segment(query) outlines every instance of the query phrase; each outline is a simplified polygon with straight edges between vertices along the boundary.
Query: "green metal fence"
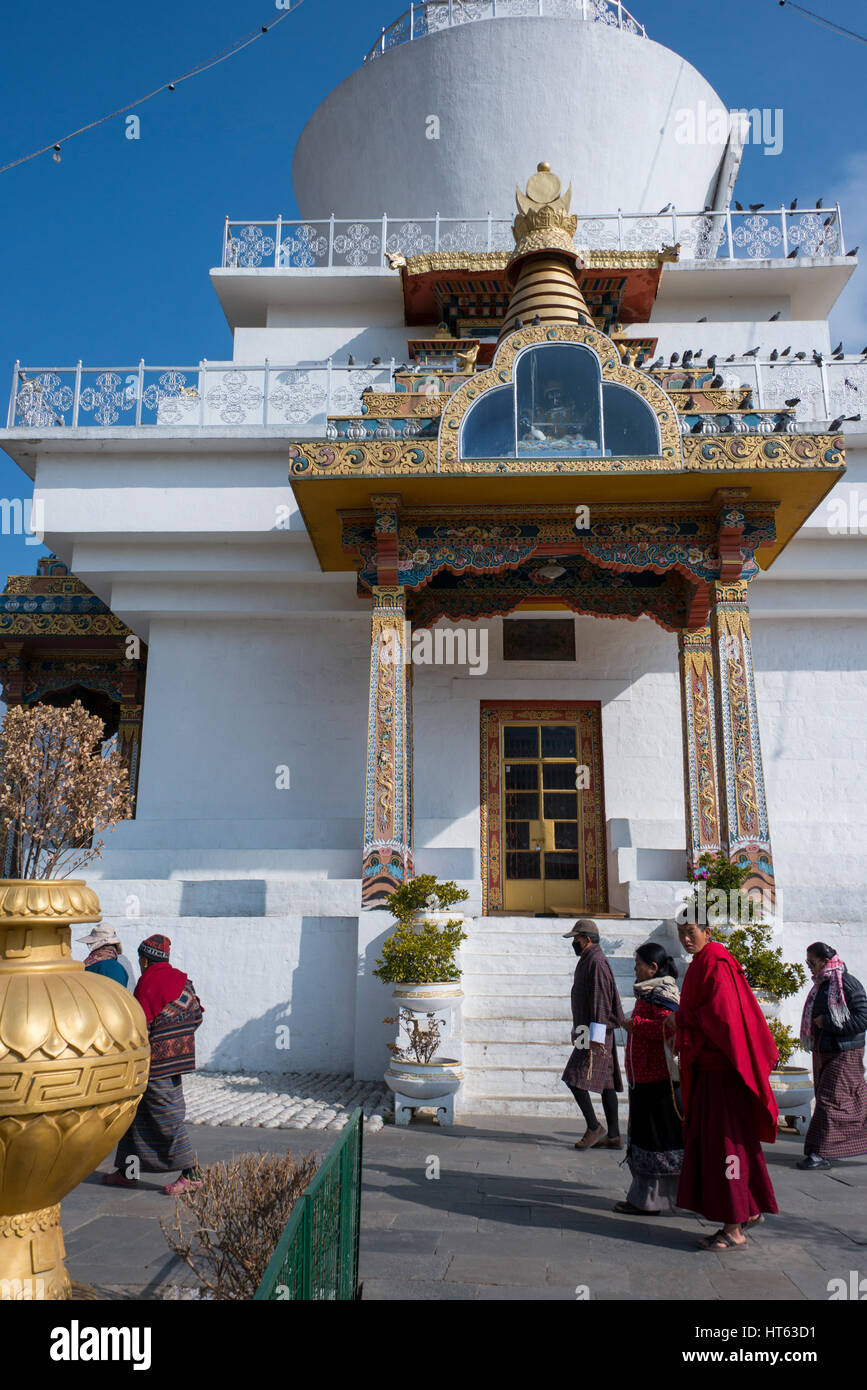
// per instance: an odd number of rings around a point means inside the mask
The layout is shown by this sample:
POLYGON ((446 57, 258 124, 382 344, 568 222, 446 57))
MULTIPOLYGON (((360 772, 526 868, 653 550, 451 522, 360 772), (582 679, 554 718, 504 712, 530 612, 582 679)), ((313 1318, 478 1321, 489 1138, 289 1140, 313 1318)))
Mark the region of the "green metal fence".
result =
POLYGON ((253 1300, 355 1300, 358 1296, 358 1276, 363 1140, 363 1114, 359 1107, 353 1113, 338 1141, 295 1206, 253 1300))

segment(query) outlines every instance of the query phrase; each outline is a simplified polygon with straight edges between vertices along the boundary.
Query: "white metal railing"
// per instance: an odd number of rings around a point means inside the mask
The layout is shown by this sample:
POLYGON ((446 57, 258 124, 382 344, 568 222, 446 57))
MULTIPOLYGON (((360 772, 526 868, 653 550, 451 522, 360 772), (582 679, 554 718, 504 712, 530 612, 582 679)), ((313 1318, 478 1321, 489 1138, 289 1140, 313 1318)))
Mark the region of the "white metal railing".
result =
MULTIPOLYGON (((514 250, 511 219, 488 215, 465 218, 424 217, 336 218, 303 221, 278 218, 267 222, 224 219, 221 267, 233 269, 270 268, 289 269, 387 267, 389 255, 415 256, 440 251, 473 252, 514 250)), ((655 215, 619 211, 579 216, 574 243, 578 250, 657 250, 679 243, 683 259, 711 260, 722 258, 743 260, 838 256, 845 253, 840 206, 821 209, 701 212, 681 212, 671 207, 655 215)))
MULTIPOLYGON (((266 360, 252 365, 202 362, 192 367, 146 366, 143 361, 134 367, 25 367, 15 363, 7 417, 8 427, 39 433, 56 428, 137 426, 176 428, 279 426, 290 436, 327 437, 329 417, 361 416, 365 390, 389 391, 401 366, 393 358, 387 363, 350 364, 333 359, 282 366, 266 360)), ((840 360, 800 360, 790 358, 774 361, 743 357, 715 365, 726 389, 750 388, 756 409, 783 409, 787 400, 798 399, 795 411, 797 421, 826 423, 837 417, 861 414, 867 421, 867 357, 845 357, 840 360)), ((430 427, 423 417, 411 417, 369 426, 382 438, 410 438, 430 427)), ((355 421, 341 437, 352 439, 369 437, 365 426, 355 421)), ((709 370, 699 362, 686 369, 690 375, 709 370)))
POLYGON ((502 18, 535 17, 574 18, 602 23, 642 37, 647 37, 645 28, 634 19, 620 0, 427 0, 427 3, 415 3, 394 23, 382 29, 380 38, 364 59, 369 62, 391 50, 435 32, 472 22, 502 18))

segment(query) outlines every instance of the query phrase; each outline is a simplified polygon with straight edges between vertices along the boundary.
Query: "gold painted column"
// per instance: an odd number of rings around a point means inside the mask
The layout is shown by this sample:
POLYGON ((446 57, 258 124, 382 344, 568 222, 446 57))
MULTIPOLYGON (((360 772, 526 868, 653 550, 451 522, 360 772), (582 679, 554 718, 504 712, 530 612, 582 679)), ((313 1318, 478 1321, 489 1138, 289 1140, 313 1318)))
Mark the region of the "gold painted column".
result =
POLYGON ((133 817, 135 813, 139 767, 143 705, 124 701, 120 707, 118 734, 118 745, 123 763, 129 773, 129 790, 133 817))
POLYGON ((362 884, 362 909, 369 910, 384 907, 391 892, 413 876, 411 764, 412 748, 410 635, 406 615, 406 594, 402 585, 373 587, 374 610, 372 614, 362 884))
POLYGON ((731 860, 750 870, 743 889, 768 893, 771 905, 775 902, 775 883, 764 784, 752 660, 750 627, 746 580, 711 584, 710 630, 713 649, 719 774, 720 818, 723 850, 731 860))
POLYGON ((120 686, 120 706, 118 736, 118 746, 129 777, 129 790, 133 817, 135 813, 142 732, 144 683, 138 660, 127 657, 123 663, 120 686))
POLYGON ((705 626, 695 631, 682 630, 678 635, 679 662, 683 739, 685 798, 687 830, 687 861, 690 869, 696 868, 703 853, 719 853, 721 846, 718 777, 717 738, 713 651, 710 628, 705 626))

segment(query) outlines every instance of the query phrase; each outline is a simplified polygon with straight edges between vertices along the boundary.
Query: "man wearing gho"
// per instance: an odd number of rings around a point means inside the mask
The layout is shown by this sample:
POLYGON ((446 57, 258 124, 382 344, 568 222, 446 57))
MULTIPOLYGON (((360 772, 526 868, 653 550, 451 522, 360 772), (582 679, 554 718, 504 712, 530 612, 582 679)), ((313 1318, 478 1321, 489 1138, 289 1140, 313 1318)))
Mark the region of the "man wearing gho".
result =
POLYGON ((612 970, 600 946, 598 931, 592 919, 579 919, 564 938, 571 939, 573 951, 579 958, 575 969, 571 994, 573 1051, 561 1078, 571 1091, 584 1117, 587 1127, 585 1134, 574 1146, 581 1151, 603 1143, 612 1148, 621 1148, 617 1095, 623 1088, 614 1039, 614 1029, 623 1025, 624 1019, 612 970), (606 1126, 599 1123, 590 1095, 591 1091, 601 1094, 606 1126))

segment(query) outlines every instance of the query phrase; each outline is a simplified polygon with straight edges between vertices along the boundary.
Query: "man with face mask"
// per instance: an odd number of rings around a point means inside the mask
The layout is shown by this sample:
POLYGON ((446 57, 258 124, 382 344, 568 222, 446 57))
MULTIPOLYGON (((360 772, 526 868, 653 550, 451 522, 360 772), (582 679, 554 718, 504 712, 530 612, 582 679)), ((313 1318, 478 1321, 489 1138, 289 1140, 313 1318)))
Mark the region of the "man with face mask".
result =
POLYGON ((572 940, 573 950, 578 957, 571 994, 573 1051, 562 1076, 578 1104, 587 1126, 584 1136, 574 1146, 582 1150, 603 1144, 610 1148, 621 1148, 617 1095, 623 1087, 614 1038, 614 1028, 623 1026, 624 1018, 613 973, 599 943, 599 933, 592 919, 579 919, 565 938, 572 940), (590 1095, 591 1091, 601 1094, 606 1126, 599 1124, 590 1095))

